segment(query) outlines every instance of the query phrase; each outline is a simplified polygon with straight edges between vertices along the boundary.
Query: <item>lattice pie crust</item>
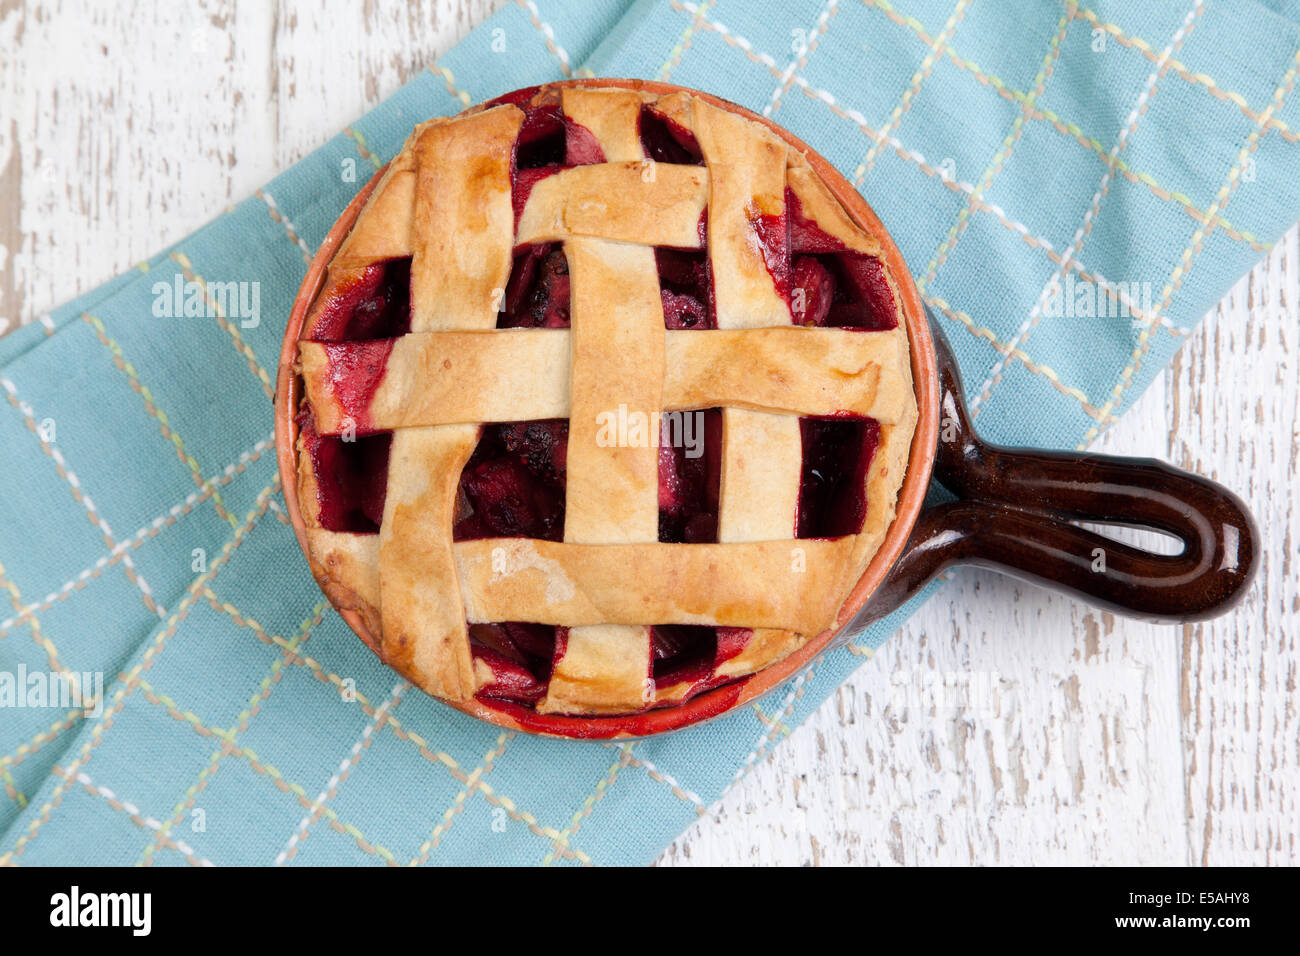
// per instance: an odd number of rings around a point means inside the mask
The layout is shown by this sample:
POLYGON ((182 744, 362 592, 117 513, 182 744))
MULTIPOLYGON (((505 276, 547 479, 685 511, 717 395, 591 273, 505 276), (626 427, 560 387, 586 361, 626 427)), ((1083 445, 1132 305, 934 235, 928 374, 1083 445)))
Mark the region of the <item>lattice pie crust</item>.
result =
POLYGON ((618 714, 668 705, 770 666, 828 628, 892 522, 917 414, 897 284, 882 260, 880 239, 853 222, 803 155, 760 123, 689 94, 565 86, 539 88, 419 126, 387 169, 331 263, 300 340, 299 487, 313 571, 334 605, 358 611, 387 663, 432 695, 568 714, 618 714), (694 424, 698 458, 654 441, 658 421, 694 424), (651 423, 638 439, 610 442, 611 420, 651 423))

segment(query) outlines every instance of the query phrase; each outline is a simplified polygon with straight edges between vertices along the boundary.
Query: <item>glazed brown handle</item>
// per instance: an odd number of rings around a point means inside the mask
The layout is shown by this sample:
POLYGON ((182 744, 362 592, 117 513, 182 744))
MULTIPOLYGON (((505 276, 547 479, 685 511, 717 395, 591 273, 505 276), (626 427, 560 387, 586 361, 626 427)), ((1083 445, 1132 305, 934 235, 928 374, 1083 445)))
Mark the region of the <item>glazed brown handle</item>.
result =
POLYGON ((1127 615, 1165 622, 1186 622, 1219 615, 1241 600, 1258 565, 1258 535, 1243 501, 1218 484, 1151 459, 1002 448, 982 442, 974 430, 965 405, 958 367, 937 323, 931 315, 939 373, 941 420, 933 477, 958 499, 928 507, 918 518, 902 556, 865 607, 862 619, 869 622, 890 613, 946 567, 961 564, 981 565, 1078 596, 1085 601, 1127 615), (1183 551, 1175 556, 1152 553, 1076 526, 1075 520, 1160 530, 1183 541, 1183 551))

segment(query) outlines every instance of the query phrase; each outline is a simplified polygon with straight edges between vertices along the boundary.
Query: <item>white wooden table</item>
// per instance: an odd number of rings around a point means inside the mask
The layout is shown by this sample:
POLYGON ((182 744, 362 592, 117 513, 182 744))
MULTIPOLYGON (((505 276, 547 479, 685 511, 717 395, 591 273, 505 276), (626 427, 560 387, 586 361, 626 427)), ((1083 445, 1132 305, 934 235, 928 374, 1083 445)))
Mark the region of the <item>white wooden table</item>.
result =
MULTIPOLYGON (((1169 629, 1123 620, 987 572, 963 571, 805 725, 664 853, 664 863, 1079 863, 1294 864, 1300 861, 1300 584, 1300 514, 1296 478, 1300 449, 1300 232, 1295 230, 1233 290, 1139 403, 1096 447, 1106 452, 1160 457, 1225 483, 1248 499, 1260 523, 1265 558, 1260 580, 1238 611, 1208 624, 1169 629)), ((413 0, 406 4, 345 5, 317 0, 184 4, 155 0, 89 12, 78 2, 18 0, 0 11, 0 330, 29 320, 124 270, 200 226, 384 98, 505 0, 413 0)))

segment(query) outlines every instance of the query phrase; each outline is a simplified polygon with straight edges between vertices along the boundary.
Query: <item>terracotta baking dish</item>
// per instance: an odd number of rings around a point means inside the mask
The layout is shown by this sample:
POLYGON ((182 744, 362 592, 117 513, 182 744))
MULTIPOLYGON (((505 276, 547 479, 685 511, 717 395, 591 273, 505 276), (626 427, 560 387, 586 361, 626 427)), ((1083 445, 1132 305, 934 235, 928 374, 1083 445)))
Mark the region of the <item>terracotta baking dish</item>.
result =
MULTIPOLYGON (((868 204, 826 160, 784 129, 739 106, 698 91, 688 92, 765 125, 805 155, 850 215, 869 230, 883 235, 886 264, 899 280, 919 415, 895 520, 877 554, 847 598, 839 618, 846 625, 823 632, 792 655, 755 674, 673 706, 628 716, 584 717, 541 715, 515 704, 470 700, 453 707, 508 729, 573 738, 639 737, 677 729, 726 713, 772 690, 856 629, 891 612, 948 565, 978 564, 1073 594, 1090 603, 1124 614, 1166 622, 1185 622, 1222 614, 1243 597, 1258 564, 1257 531, 1243 503, 1224 487, 1154 460, 994 447, 981 441, 971 426, 955 361, 936 320, 923 304, 902 257, 868 204), (1179 555, 1159 555, 1121 543, 1076 525, 1081 521, 1149 528, 1176 536, 1185 545, 1179 555), (922 508, 933 482, 956 499, 922 508)), ((301 382, 294 370, 299 335, 335 251, 348 234, 381 175, 381 169, 344 210, 315 255, 295 301, 285 334, 277 373, 275 419, 278 461, 287 509, 305 555, 309 550, 297 494, 295 415, 301 398, 301 382)), ((571 85, 620 86, 667 94, 684 88, 646 80, 568 80, 571 85)), ((373 651, 378 644, 355 611, 341 610, 342 617, 373 651)))

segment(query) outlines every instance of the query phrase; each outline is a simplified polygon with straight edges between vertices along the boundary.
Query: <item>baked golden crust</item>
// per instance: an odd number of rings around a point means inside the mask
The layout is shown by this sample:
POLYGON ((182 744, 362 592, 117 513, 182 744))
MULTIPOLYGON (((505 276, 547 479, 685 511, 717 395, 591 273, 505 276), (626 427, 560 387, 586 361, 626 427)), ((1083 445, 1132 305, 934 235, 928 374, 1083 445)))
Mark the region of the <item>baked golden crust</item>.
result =
POLYGON ((642 106, 654 97, 637 92, 621 89, 599 89, 568 87, 561 90, 561 100, 565 116, 574 123, 591 132, 601 146, 607 163, 642 162, 644 158, 638 130, 639 117, 642 106))
POLYGON ((838 605, 836 590, 845 584, 845 567, 854 547, 854 535, 835 539, 795 539, 725 543, 583 544, 520 538, 481 539, 457 542, 453 547, 468 619, 473 623, 512 620, 526 607, 530 621, 563 626, 605 623, 682 624, 782 628, 815 634, 831 625, 838 605))
MULTIPOLYGON (((566 329, 516 329, 505 335, 484 331, 407 334, 394 342, 382 381, 364 407, 348 407, 333 371, 331 357, 347 354, 348 345, 303 342, 300 347, 300 366, 307 398, 315 412, 318 433, 333 435, 344 431, 347 419, 363 418, 371 428, 385 430, 424 425, 538 420, 570 417, 571 331, 566 329)), ((903 423, 912 400, 909 384, 891 372, 907 359, 905 338, 892 335, 867 335, 846 329, 817 329, 789 326, 747 330, 672 330, 665 333, 662 409, 675 410, 729 406, 809 416, 860 415, 887 424, 903 423)))
MULTIPOLYGON (((744 677, 783 659, 829 627, 893 521, 917 415, 905 325, 881 331, 798 327, 756 232, 791 214, 786 201, 846 252, 879 257, 881 241, 854 222, 803 156, 762 125, 687 94, 570 87, 539 91, 598 144, 606 162, 572 166, 538 179, 517 211, 512 192, 516 146, 526 111, 507 103, 420 125, 384 174, 333 261, 304 327, 298 361, 315 435, 336 436, 356 429, 393 431, 383 515, 377 536, 323 528, 313 461, 304 438, 299 440, 299 488, 313 571, 333 604, 360 613, 384 660, 434 696, 463 702, 499 679, 491 664, 471 651, 470 625, 521 620, 565 629, 538 713, 611 715, 678 703, 701 688, 698 679, 654 681, 651 626, 690 625, 750 629, 742 648, 711 667, 713 683, 744 677), (569 419, 564 540, 495 537, 453 542, 459 478, 478 441, 480 423, 569 419), (622 404, 646 413, 722 407, 722 448, 717 543, 669 544, 658 541, 658 448, 605 446, 597 434, 598 415, 622 404), (803 455, 800 416, 847 416, 874 419, 880 432, 864 481, 865 515, 860 533, 826 539, 796 538, 803 455), (360 395, 348 380, 349 357, 365 344, 321 341, 329 305, 374 264, 410 256, 411 326, 392 345, 374 390, 360 395), (525 244, 563 242, 572 287, 570 328, 496 329, 515 251, 525 244), (666 330, 653 247, 702 248, 704 217, 717 329, 666 330), (638 124, 645 106, 695 137, 703 165, 658 164, 644 154, 638 124)), ((883 274, 899 303, 896 278, 883 274)))
POLYGON ((582 713, 606 715, 634 712, 643 709, 654 700, 654 682, 648 677, 652 663, 651 640, 648 627, 603 624, 574 627, 569 630, 564 649, 553 669, 547 685, 547 695, 536 705, 539 713, 582 713))
POLYGON ((441 479, 447 472, 458 476, 477 443, 478 429, 470 424, 402 429, 394 433, 389 458, 389 480, 379 538, 379 589, 382 626, 381 645, 384 658, 436 696, 462 700, 474 691, 465 610, 459 598, 452 535, 456 483, 441 479))
POLYGON ((339 395, 340 382, 335 378, 331 356, 346 351, 347 346, 301 342, 299 360, 306 398, 314 410, 318 433, 332 435, 344 431, 347 420, 361 418, 373 428, 385 430, 417 426, 569 418, 570 330, 552 329, 518 329, 505 336, 492 331, 460 331, 437 333, 411 333, 395 340, 382 381, 364 407, 351 406, 339 395))
POLYGON ((686 248, 700 246, 699 223, 708 201, 711 179, 701 167, 660 164, 639 161, 580 166, 555 173, 536 184, 519 218, 518 244, 557 241, 580 236, 645 245, 686 248))

